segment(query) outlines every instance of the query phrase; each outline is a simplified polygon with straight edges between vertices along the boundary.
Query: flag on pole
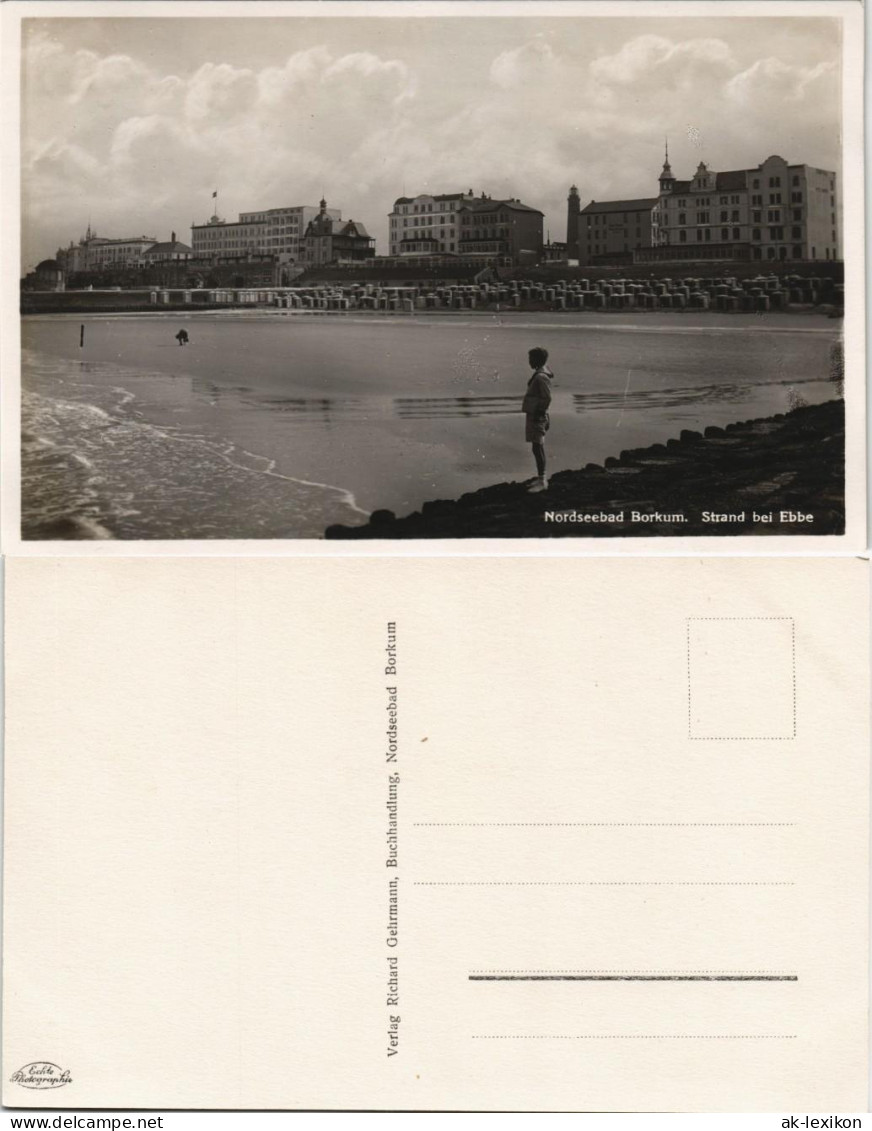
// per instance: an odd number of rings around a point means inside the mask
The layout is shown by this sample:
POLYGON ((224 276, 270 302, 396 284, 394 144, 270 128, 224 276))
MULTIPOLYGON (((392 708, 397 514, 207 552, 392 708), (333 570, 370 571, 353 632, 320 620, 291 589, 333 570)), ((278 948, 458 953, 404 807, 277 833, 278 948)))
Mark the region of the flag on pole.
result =
POLYGON ((216 189, 214 192, 213 190, 212 198, 215 199, 216 199, 218 194, 216 189))

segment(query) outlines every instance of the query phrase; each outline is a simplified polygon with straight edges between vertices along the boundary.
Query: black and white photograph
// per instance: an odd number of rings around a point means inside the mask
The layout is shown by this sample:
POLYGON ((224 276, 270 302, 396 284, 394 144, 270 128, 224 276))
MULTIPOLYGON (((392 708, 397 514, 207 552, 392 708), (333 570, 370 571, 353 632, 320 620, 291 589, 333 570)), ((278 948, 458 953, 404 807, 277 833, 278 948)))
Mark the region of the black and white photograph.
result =
POLYGON ((351 1112, 381 1126, 388 1115, 486 1114, 513 1131, 528 1112, 584 1118, 583 1131, 677 1131, 797 1128, 861 1127, 869 1098, 869 550, 867 541, 864 0, 1 0, 0 5, 0 474, 4 638, 2 1107, 14 1125, 210 1131, 351 1112))
POLYGON ((20 541, 29 542, 259 540, 281 543, 463 539, 693 539, 732 540, 843 536, 864 509, 845 489, 863 411, 862 314, 862 293, 860 190, 849 213, 846 186, 862 177, 862 149, 845 143, 846 21, 839 5, 716 12, 710 7, 605 6, 565 5, 283 5, 224 16, 215 7, 178 3, 171 17, 134 3, 84 17, 30 7, 21 23, 20 541))

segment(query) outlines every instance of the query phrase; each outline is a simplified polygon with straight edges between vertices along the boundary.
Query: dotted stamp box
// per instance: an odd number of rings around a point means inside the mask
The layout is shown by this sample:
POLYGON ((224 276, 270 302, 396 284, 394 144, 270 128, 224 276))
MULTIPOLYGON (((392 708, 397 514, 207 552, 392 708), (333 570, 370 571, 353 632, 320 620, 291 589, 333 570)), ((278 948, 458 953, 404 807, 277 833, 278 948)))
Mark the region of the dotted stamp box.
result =
POLYGON ((686 623, 687 664, 688 738, 698 740, 790 740, 796 737, 796 639, 794 618, 788 617, 689 617, 686 623))

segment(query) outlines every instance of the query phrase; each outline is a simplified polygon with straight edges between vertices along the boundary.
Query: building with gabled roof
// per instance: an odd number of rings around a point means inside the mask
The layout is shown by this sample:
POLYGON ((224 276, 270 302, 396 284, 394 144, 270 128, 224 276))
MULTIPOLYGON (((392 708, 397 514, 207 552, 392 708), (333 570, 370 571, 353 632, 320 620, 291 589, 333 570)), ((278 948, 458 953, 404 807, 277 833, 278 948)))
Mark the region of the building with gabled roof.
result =
POLYGON ((458 250, 460 254, 506 260, 515 264, 523 262, 538 263, 542 257, 544 241, 543 236, 544 215, 541 211, 514 198, 494 199, 483 194, 480 198, 460 205, 458 209, 459 225, 459 237, 458 250))
POLYGON ((358 262, 373 258, 375 254, 375 242, 362 223, 353 220, 341 221, 330 214, 322 197, 319 214, 307 225, 303 241, 303 260, 307 266, 320 266, 333 263, 358 262))
POLYGON ((543 214, 538 210, 515 199, 494 199, 483 192, 477 197, 471 189, 463 192, 398 197, 389 216, 390 256, 422 258, 457 255, 509 259, 517 263, 522 250, 537 261, 541 255, 543 214))
POLYGON ((567 242, 578 247, 579 264, 635 261, 716 259, 729 260, 835 260, 841 258, 835 173, 800 164, 791 164, 775 154, 751 169, 716 171, 701 161, 692 179, 679 181, 673 174, 666 148, 657 197, 591 203, 581 210, 578 206, 577 189, 568 199, 567 242))
POLYGON ((658 249, 657 258, 735 258, 766 261, 803 260, 834 260, 841 259, 835 173, 802 164, 790 164, 779 155, 771 155, 757 167, 743 170, 715 171, 701 161, 691 181, 680 181, 673 178, 667 150, 660 178, 660 195, 653 215, 652 246, 658 249))
POLYGON ((652 246, 653 220, 654 212, 658 204, 658 197, 608 201, 592 201, 580 211, 578 218, 577 256, 579 264, 583 265, 629 255, 635 250, 652 246))
POLYGON ((145 259, 147 263, 185 262, 193 258, 194 253, 192 248, 176 239, 176 232, 171 232, 171 241, 154 243, 145 253, 145 259))

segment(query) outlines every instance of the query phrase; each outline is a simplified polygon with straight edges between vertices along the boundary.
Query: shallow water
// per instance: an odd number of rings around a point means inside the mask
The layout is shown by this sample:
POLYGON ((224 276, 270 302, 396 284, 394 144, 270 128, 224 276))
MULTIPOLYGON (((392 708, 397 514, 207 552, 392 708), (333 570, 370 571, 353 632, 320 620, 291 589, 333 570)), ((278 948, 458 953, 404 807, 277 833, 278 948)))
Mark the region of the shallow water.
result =
POLYGON ((680 430, 765 415, 833 397, 829 356, 841 324, 817 316, 688 314, 483 316, 329 317, 223 312, 219 314, 25 318, 22 325, 23 492, 22 523, 25 538, 319 538, 330 522, 359 523, 378 506, 404 514, 431 498, 449 498, 499 480, 525 478, 534 473, 519 408, 527 377, 526 352, 533 344, 546 346, 556 376, 548 442, 549 471, 578 466, 677 435, 680 430), (173 336, 184 325, 192 344, 179 348, 173 336), (85 345, 79 349, 79 325, 85 323, 85 345))

